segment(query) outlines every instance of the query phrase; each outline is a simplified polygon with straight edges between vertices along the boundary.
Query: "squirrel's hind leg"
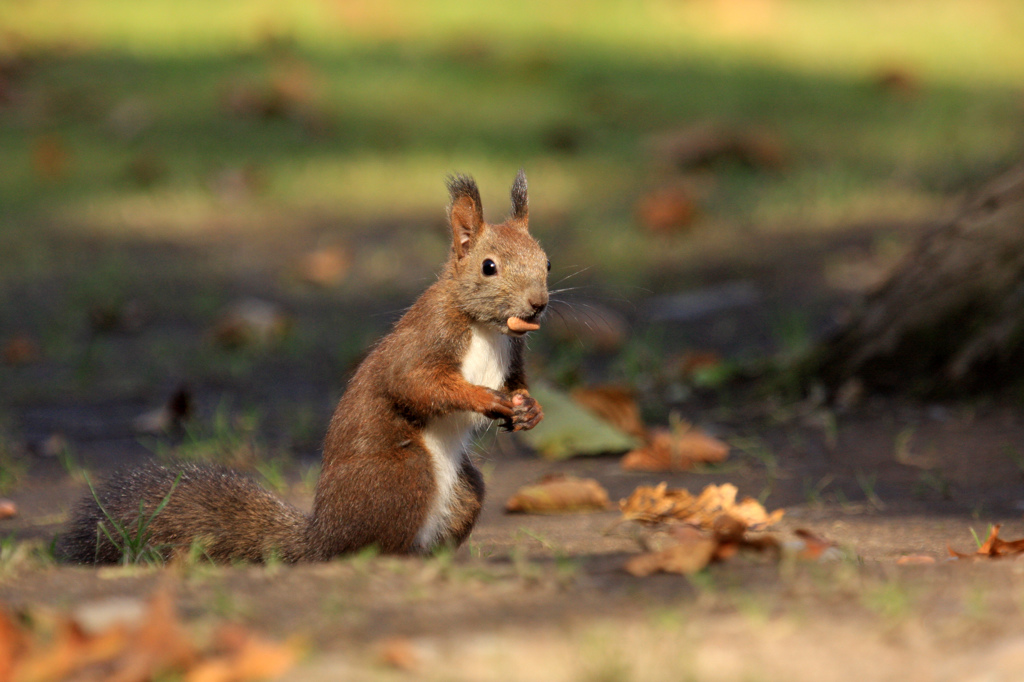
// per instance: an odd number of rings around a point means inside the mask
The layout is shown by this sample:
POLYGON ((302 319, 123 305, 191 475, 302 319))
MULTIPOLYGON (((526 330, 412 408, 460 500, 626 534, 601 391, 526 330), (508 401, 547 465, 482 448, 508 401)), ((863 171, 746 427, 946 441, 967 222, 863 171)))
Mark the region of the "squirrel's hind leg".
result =
POLYGON ((464 461, 455 487, 449 522, 449 531, 445 540, 453 546, 458 547, 466 540, 475 524, 482 507, 485 487, 482 474, 467 456, 464 461))

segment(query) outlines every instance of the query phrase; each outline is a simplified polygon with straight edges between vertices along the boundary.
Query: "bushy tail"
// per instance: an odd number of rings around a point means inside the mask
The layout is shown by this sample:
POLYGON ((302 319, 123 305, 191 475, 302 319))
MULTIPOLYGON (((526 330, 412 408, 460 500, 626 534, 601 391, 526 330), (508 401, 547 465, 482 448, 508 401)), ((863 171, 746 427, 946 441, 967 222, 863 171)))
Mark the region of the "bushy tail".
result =
POLYGON ((186 464, 171 468, 150 464, 117 473, 80 502, 65 533, 57 541, 57 558, 70 563, 101 564, 167 560, 178 552, 196 551, 218 562, 239 560, 260 562, 275 557, 290 562, 304 558, 308 517, 299 510, 285 503, 246 476, 221 467, 186 464))

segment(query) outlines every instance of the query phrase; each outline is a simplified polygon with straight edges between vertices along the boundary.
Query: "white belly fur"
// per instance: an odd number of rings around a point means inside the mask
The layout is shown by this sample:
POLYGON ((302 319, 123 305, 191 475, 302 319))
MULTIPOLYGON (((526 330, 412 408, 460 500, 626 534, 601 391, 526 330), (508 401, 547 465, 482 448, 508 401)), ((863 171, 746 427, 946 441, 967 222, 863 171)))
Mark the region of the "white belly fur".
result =
MULTIPOLYGON (((433 420, 423 431, 423 441, 431 456, 436 488, 436 492, 426 519, 416 536, 416 544, 424 551, 431 549, 447 529, 455 487, 470 439, 478 429, 486 424, 487 419, 477 413, 462 411, 433 420)), ((462 374, 469 383, 497 389, 504 384, 509 368, 511 352, 511 339, 495 330, 475 324, 472 328, 472 339, 461 367, 462 374)))

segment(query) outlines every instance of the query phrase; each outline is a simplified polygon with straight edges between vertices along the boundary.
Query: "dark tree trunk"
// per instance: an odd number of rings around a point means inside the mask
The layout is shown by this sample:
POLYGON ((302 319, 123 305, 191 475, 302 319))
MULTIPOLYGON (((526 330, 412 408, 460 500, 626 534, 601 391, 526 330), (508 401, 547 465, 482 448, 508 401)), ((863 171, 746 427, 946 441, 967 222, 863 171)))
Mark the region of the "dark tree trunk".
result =
POLYGON ((835 392, 851 382, 862 382, 866 388, 929 395, 971 392, 997 388, 1024 378, 1024 167, 1018 167, 983 188, 955 218, 926 235, 881 286, 869 293, 844 326, 816 349, 805 367, 809 376, 814 376, 835 392))

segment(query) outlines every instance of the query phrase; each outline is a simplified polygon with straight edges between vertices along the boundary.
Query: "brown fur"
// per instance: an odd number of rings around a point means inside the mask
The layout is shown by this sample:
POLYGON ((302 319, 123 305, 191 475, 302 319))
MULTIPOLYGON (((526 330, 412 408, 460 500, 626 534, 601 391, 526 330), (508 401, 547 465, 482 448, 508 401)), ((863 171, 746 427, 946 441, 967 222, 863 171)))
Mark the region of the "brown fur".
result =
MULTIPOLYGON (((437 282, 430 286, 362 362, 333 414, 325 440, 322 470, 311 515, 304 515, 245 478, 218 468, 186 467, 166 509, 151 524, 155 545, 180 548, 199 538, 214 560, 259 560, 274 552, 286 561, 321 560, 372 545, 391 554, 426 550, 415 545, 438 490, 431 456, 422 437, 432 420, 465 410, 502 422, 509 431, 534 427, 544 414, 529 395, 523 368, 524 339, 508 329, 507 320, 513 316, 532 321, 539 319, 547 303, 547 256, 528 232, 526 179, 521 170, 511 190, 513 217, 498 226, 485 223, 477 185, 465 175, 449 178, 452 251, 437 282), (481 325, 512 336, 509 369, 499 391, 468 383, 460 370, 473 335, 473 325, 481 325), (481 265, 488 258, 497 264, 497 275, 484 275, 481 265)), ((140 499, 152 510, 172 486, 176 471, 154 466, 121 475, 98 492, 106 513, 127 521, 137 518, 140 499)), ((447 514, 435 545, 459 545, 469 535, 481 508, 485 486, 479 472, 464 454, 447 514)), ((97 541, 97 526, 105 517, 94 500, 86 500, 59 546, 65 559, 86 563, 116 561, 119 553, 109 542, 97 541)))

